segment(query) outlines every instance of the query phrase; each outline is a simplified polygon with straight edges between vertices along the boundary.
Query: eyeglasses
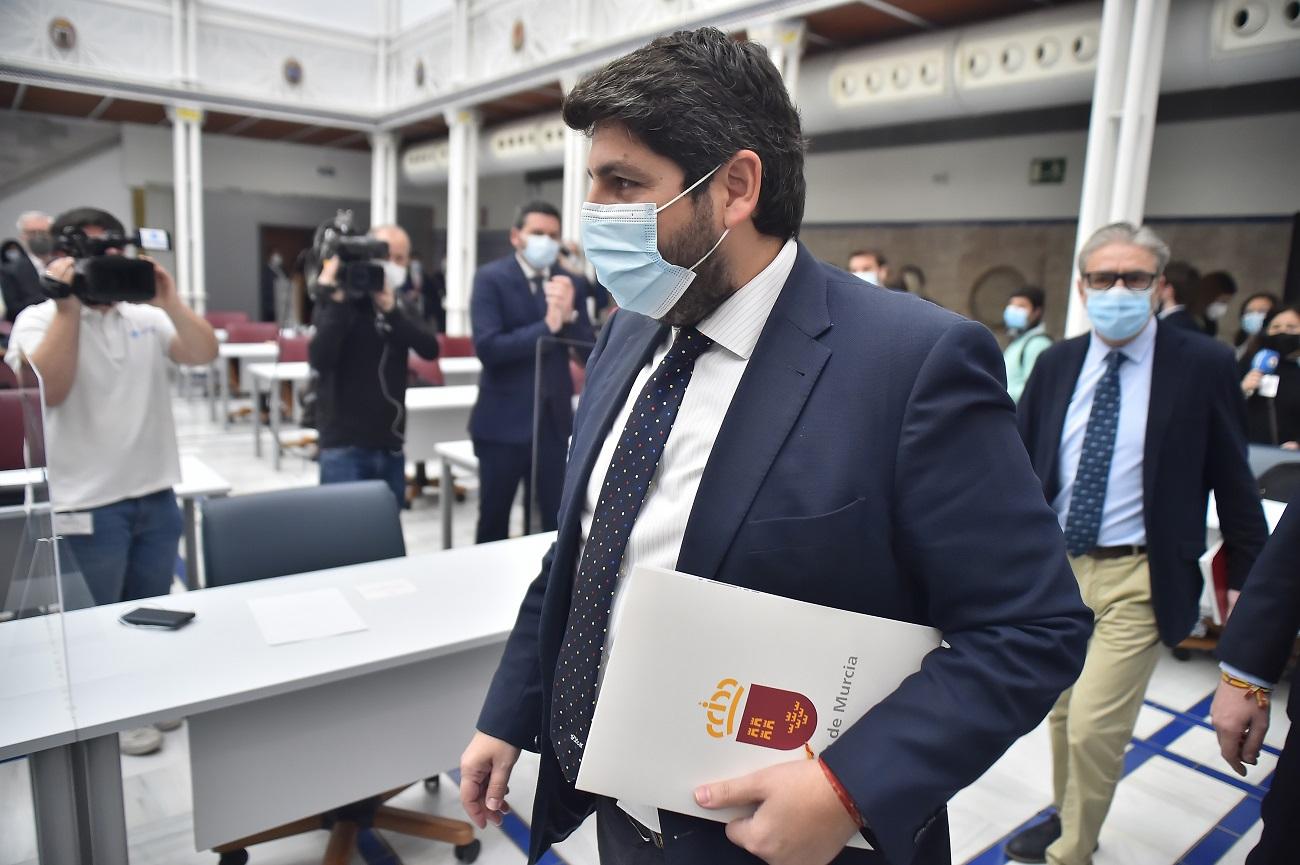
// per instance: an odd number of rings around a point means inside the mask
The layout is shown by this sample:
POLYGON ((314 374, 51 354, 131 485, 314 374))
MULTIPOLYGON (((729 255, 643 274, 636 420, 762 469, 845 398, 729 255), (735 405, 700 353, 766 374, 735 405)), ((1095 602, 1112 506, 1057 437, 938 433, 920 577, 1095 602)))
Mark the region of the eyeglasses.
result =
POLYGON ((1100 290, 1110 289, 1119 281, 1123 281, 1125 287, 1137 290, 1143 290, 1150 287, 1159 275, 1154 273, 1142 271, 1121 272, 1105 271, 1087 272, 1083 275, 1085 282, 1089 288, 1100 290))

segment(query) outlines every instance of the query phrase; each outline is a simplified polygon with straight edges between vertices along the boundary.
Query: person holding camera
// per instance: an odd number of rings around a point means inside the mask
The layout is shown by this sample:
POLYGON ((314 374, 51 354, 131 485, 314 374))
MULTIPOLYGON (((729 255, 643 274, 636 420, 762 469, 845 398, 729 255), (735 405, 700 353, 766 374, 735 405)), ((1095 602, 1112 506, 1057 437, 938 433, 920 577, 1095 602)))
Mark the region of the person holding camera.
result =
POLYGON ((310 364, 319 374, 317 396, 320 484, 375 479, 387 482, 402 508, 404 504, 405 481, 404 434, 408 354, 411 349, 426 360, 438 357, 438 344, 435 332, 403 311, 396 301, 396 291, 406 282, 411 243, 406 232, 395 224, 373 228, 369 235, 374 245, 368 254, 386 256, 381 273, 370 261, 342 261, 349 252, 327 256, 316 282, 318 300, 314 312, 315 333, 309 348, 310 364))
MULTIPOLYGON (((169 362, 205 366, 217 356, 218 343, 212 327, 182 302, 171 274, 148 257, 126 258, 121 254, 140 240, 126 237, 121 223, 112 215, 96 208, 77 208, 54 220, 55 257, 44 271, 43 287, 51 298, 22 310, 15 323, 5 360, 17 370, 27 360, 37 371, 44 387, 46 448, 51 502, 60 515, 59 529, 96 605, 166 595, 171 586, 183 523, 172 488, 180 481, 180 464, 168 382, 169 362)), ((162 746, 161 734, 150 727, 121 734, 124 753, 147 754, 162 746)))

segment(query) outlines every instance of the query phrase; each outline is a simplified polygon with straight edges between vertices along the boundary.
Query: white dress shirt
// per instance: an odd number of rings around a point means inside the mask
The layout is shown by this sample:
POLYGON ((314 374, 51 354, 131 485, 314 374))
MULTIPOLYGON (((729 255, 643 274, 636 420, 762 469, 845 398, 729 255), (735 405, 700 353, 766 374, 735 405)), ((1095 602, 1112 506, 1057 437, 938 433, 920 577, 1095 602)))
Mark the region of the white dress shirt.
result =
POLYGON ((1096 389, 1106 370, 1105 360, 1111 351, 1121 351, 1127 360, 1119 367, 1120 389, 1120 409, 1113 455, 1111 461, 1097 546, 1145 545, 1143 465, 1157 323, 1153 317, 1134 340, 1117 350, 1109 346, 1094 332, 1066 414, 1059 452, 1059 492, 1052 504, 1062 528, 1066 525, 1074 485, 1096 389))
MULTIPOLYGON (((791 239, 764 270, 742 287, 696 327, 715 343, 697 359, 680 408, 633 528, 620 567, 601 666, 617 630, 623 577, 638 563, 674 570, 701 478, 720 429, 755 346, 772 309, 794 266, 797 244, 791 239)), ((608 433, 588 481, 581 520, 582 542, 588 537, 596 504, 610 463, 637 396, 670 347, 669 340, 658 347, 649 363, 640 370, 625 402, 608 433)), ((659 832, 658 812, 651 806, 622 802, 618 805, 645 825, 659 832)))

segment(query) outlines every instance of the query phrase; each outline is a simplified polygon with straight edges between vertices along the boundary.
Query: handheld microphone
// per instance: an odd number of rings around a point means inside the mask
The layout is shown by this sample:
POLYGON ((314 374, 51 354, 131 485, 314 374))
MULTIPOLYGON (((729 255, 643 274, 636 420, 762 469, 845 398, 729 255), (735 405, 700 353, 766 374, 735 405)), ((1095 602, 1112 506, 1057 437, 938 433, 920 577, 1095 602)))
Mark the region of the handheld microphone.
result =
POLYGON ((1254 355, 1251 366, 1251 369, 1268 375, 1276 372, 1280 363, 1280 356, 1277 351, 1270 349, 1261 349, 1254 355))

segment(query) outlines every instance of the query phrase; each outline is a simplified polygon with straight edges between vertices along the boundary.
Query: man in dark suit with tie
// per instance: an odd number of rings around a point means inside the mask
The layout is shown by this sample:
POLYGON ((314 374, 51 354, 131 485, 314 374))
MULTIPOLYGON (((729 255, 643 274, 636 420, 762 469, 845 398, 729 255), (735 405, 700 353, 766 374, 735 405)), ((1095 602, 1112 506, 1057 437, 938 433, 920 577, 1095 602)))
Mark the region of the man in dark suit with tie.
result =
POLYGON ((511 771, 522 747, 541 751, 532 824, 532 862, 595 811, 602 862, 707 863, 711 865, 950 862, 946 803, 1035 725, 1077 673, 1091 622, 1068 569, 1062 537, 1017 436, 999 350, 987 329, 912 296, 881 289, 818 261, 796 240, 804 205, 803 136, 786 88, 763 48, 709 28, 660 38, 585 79, 565 99, 565 123, 591 135, 591 199, 582 209, 583 250, 620 308, 601 333, 575 423, 556 540, 527 594, 462 764, 462 801, 475 822, 500 822, 511 771), (739 778, 722 778, 693 792, 702 807, 751 806, 754 816, 724 825, 575 789, 620 577, 640 564, 658 565, 788 598, 936 627, 948 643, 814 760, 797 759, 739 778), (857 833, 865 833, 875 852, 844 848, 857 833))
MULTIPOLYGON (((586 311, 587 281, 556 264, 560 245, 560 215, 553 205, 538 201, 520 207, 510 233, 514 253, 479 268, 474 277, 471 300, 471 324, 476 354, 483 364, 478 398, 471 415, 469 430, 479 462, 480 508, 476 537, 478 543, 507 538, 510 509, 521 481, 531 500, 534 390, 540 390, 537 450, 537 487, 535 500, 543 530, 555 529, 565 462, 565 450, 572 427, 572 381, 568 364, 572 346, 557 342, 543 344, 540 382, 536 374, 538 341, 553 338, 589 344, 595 339, 586 311)), ((578 348, 579 356, 585 359, 590 349, 578 348)))
POLYGON ((1268 532, 1246 454, 1245 411, 1232 350, 1208 338, 1153 319, 1154 306, 1169 248, 1148 228, 1118 223, 1098 229, 1080 251, 1078 289, 1095 327, 1091 333, 1055 345, 1040 356, 1018 407, 1021 432, 1046 496, 1059 518, 1081 594, 1097 618, 1084 669, 1073 689, 1062 695, 1051 713, 1055 813, 1008 842, 1006 854, 1017 861, 1083 865, 1090 861, 1122 770, 1123 758, 1162 642, 1173 647, 1187 637, 1198 620, 1202 580, 1197 562, 1205 547, 1207 492, 1215 491, 1234 590, 1242 585, 1268 532))
MULTIPOLYGON (((1222 678, 1211 707, 1211 716, 1224 758, 1241 776, 1247 773, 1242 763, 1255 765, 1269 725, 1269 696, 1284 672, 1300 629, 1300 508, 1293 504, 1288 507, 1250 575, 1232 611, 1216 651, 1221 660, 1222 678)), ((1291 726, 1268 793, 1262 805, 1263 832, 1246 865, 1286 862, 1296 858, 1300 831, 1295 818, 1300 810, 1300 668, 1291 676, 1291 688, 1286 710, 1291 726)))

